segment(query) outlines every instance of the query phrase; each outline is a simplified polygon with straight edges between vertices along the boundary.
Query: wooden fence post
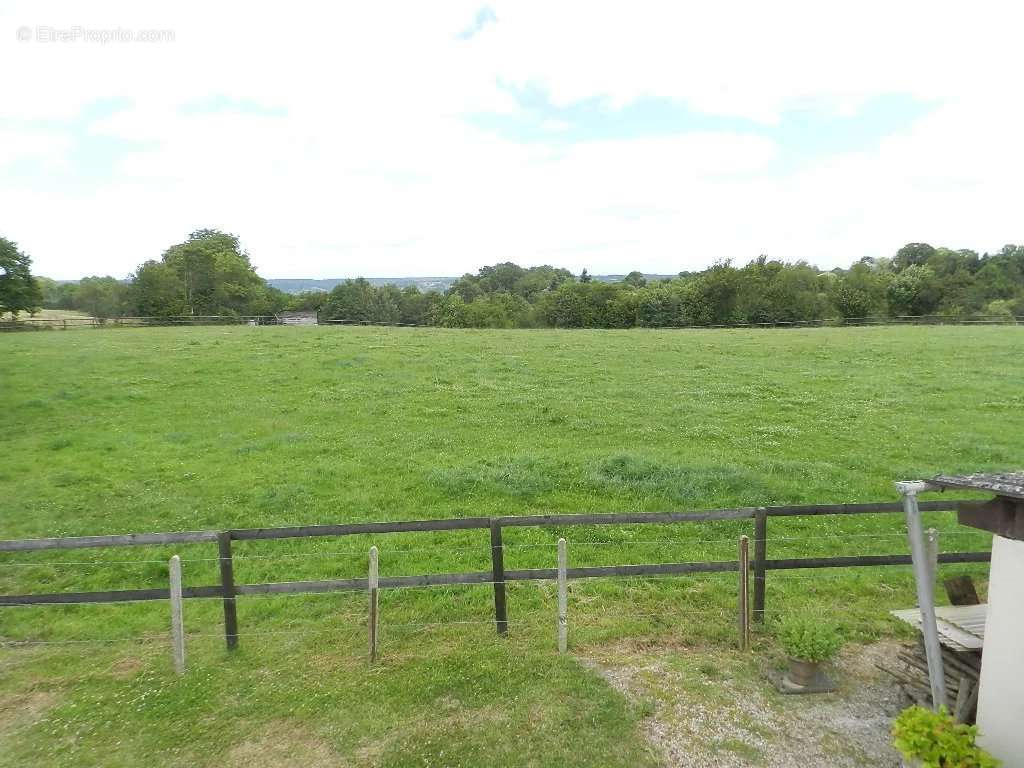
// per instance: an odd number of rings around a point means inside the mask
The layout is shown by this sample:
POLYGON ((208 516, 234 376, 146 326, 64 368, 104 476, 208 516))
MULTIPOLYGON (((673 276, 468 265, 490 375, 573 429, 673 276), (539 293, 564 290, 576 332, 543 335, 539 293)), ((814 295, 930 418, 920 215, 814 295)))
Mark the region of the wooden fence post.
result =
POLYGON ((182 577, 181 561, 178 555, 170 557, 169 568, 170 587, 169 591, 171 615, 172 652, 174 671, 180 675, 185 673, 185 644, 183 620, 182 577))
POLYGON ((766 570, 765 566, 767 539, 767 511, 762 507, 758 507, 755 512, 754 555, 754 586, 753 609, 753 621, 760 623, 764 623, 766 583, 766 570))
POLYGON ((221 584, 223 603, 226 643, 228 651, 238 648, 238 633, 237 612, 233 571, 231 536, 230 532, 218 532, 217 537, 218 541, 221 584))
POLYGON ((739 623, 739 646, 741 651, 749 651, 750 643, 749 580, 750 563, 749 558, 749 538, 744 535, 739 538, 739 623))
POLYGON ((566 542, 564 538, 559 538, 557 546, 558 567, 557 582, 558 626, 558 649, 561 654, 565 654, 567 650, 567 636, 568 632, 567 615, 567 557, 566 542))
POLYGON ((503 560, 503 553, 502 530, 500 524, 494 520, 490 520, 490 529, 492 565, 492 579, 494 591, 495 616, 496 628, 499 635, 507 635, 508 625, 506 599, 506 587, 503 560))
POLYGON ((369 551, 368 589, 369 595, 369 622, 368 626, 369 642, 369 656, 371 664, 375 663, 377 652, 378 608, 378 587, 379 583, 378 568, 378 551, 376 546, 372 546, 369 551))

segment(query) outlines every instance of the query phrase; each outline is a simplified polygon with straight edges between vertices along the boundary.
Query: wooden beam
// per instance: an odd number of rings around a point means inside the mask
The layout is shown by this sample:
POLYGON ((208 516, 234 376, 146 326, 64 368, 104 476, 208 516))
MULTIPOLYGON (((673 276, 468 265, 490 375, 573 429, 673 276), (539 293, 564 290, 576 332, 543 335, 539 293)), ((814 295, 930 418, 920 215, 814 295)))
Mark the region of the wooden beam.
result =
POLYGON ((121 546, 157 546, 169 544, 198 543, 213 542, 217 540, 217 532, 207 531, 192 532, 127 534, 75 537, 8 540, 0 541, 0 552, 12 552, 114 547, 121 546))
POLYGON ((501 526, 496 520, 492 520, 490 524, 491 551, 492 561, 492 577, 494 597, 496 629, 499 635, 507 635, 508 628, 505 575, 503 560, 503 553, 502 530, 501 526))
POLYGON ((237 648, 238 642, 237 608, 236 604, 231 541, 231 532, 220 532, 218 536, 219 558, 226 645, 228 650, 233 650, 237 648))
POLYGON ((449 519, 385 522, 378 522, 269 528, 237 529, 230 532, 235 541, 311 537, 412 532, 444 531, 474 529, 485 529, 489 527, 489 518, 454 518, 449 519))

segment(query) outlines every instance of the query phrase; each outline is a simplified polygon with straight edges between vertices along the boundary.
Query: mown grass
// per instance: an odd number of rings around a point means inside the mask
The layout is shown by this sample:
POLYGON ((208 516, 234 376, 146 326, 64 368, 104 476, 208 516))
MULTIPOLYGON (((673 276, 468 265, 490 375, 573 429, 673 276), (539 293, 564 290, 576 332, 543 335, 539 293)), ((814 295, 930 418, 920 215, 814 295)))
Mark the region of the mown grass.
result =
MULTIPOLYGON (((1024 369, 1019 328, 884 328, 771 331, 450 331, 435 329, 285 328, 244 327, 53 332, 0 336, 0 407, 5 443, 0 472, 0 538, 549 512, 659 510, 894 499, 893 479, 1024 466, 1024 369)), ((549 583, 510 586, 511 640, 493 639, 489 586, 389 591, 382 596, 382 663, 366 669, 363 597, 341 594, 240 599, 242 650, 230 656, 222 652, 217 601, 189 601, 190 672, 179 681, 167 670, 165 604, 0 608, 0 638, 53 643, 0 650, 0 764, 136 765, 154 753, 157 764, 285 764, 289 749, 305 765, 643 765, 650 757, 634 725, 642 715, 575 661, 554 656, 554 591, 549 583)), ((683 578, 577 582, 570 593, 572 640, 577 655, 616 641, 723 647, 734 639, 735 574, 683 578)), ((384 576, 489 568, 486 531, 236 543, 236 579, 246 582, 363 576, 368 546, 379 546, 384 576)), ((566 535, 573 565, 735 558, 736 538, 751 526, 740 522, 701 525, 506 530, 506 568, 551 567, 557 536, 566 535)), ((215 548, 198 546, 0 555, 0 593, 164 586, 170 553, 183 556, 187 584, 216 584, 215 548)), ((769 576, 769 615, 808 606, 834 617, 852 640, 897 631, 885 612, 915 602, 909 568, 791 573, 769 576)), ((897 515, 771 520, 772 557, 906 552, 897 515)), ((988 548, 987 537, 958 528, 950 515, 930 515, 946 550, 988 548)))

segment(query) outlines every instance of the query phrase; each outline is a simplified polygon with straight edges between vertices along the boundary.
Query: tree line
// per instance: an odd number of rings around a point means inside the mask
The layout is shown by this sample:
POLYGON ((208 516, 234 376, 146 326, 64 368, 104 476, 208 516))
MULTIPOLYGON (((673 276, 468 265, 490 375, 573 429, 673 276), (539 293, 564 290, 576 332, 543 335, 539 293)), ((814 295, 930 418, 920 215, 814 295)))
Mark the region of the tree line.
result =
POLYGON ((863 258, 849 268, 823 272, 806 262, 787 263, 761 256, 741 268, 724 261, 700 272, 683 272, 675 277, 649 281, 638 271, 617 282, 605 282, 550 266, 524 268, 512 263, 495 264, 459 278, 445 293, 423 293, 414 287, 373 286, 364 280, 350 280, 327 293, 305 293, 292 298, 293 304, 320 311, 321 319, 461 327, 585 327, 610 328, 788 323, 839 318, 853 321, 936 314, 965 319, 981 316, 1011 317, 1024 315, 1024 246, 1008 245, 993 255, 913 243, 902 248, 891 258, 863 258))
POLYGON ((78 310, 96 317, 207 315, 271 315, 286 310, 317 310, 321 320, 487 328, 548 327, 587 327, 606 328, 783 323, 832 319, 881 320, 898 316, 939 314, 966 319, 979 316, 1024 316, 1024 246, 1008 245, 993 254, 910 243, 890 258, 863 258, 848 268, 823 271, 804 261, 790 263, 761 256, 740 268, 725 260, 705 270, 649 281, 639 271, 610 283, 548 265, 525 268, 509 262, 483 267, 475 274, 464 274, 443 293, 390 285, 376 286, 361 278, 343 282, 329 292, 313 291, 290 295, 272 287, 256 273, 237 236, 214 230, 199 230, 165 251, 159 260, 145 261, 126 281, 111 277, 87 277, 77 283, 62 283, 30 275, 30 259, 12 242, 0 237, 0 312, 31 312, 41 307, 78 310))

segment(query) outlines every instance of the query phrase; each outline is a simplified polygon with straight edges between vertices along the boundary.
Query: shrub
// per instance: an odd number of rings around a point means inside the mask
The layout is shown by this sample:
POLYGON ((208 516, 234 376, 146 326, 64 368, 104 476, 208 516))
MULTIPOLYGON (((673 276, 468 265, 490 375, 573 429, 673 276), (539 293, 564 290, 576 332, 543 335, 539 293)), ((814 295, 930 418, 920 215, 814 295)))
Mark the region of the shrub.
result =
POLYGON ((975 744, 977 727, 963 724, 957 724, 943 707, 938 713, 919 706, 911 706, 903 711, 895 720, 892 728, 893 744, 906 761, 917 760, 925 768, 994 768, 999 765, 998 761, 975 744))
POLYGON ((821 662, 833 657, 842 645, 842 638, 835 627, 811 615, 798 614, 788 617, 780 622, 776 634, 785 651, 794 658, 810 662, 821 662))

